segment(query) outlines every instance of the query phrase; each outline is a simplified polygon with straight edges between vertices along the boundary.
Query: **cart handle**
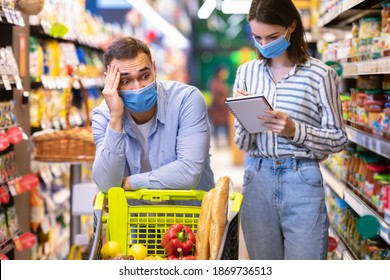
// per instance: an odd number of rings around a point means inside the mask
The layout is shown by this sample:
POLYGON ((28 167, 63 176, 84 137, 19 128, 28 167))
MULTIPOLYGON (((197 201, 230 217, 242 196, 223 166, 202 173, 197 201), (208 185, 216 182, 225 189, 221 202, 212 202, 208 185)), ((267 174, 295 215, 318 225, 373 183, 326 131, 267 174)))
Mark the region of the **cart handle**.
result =
POLYGON ((102 235, 103 223, 107 223, 107 217, 103 215, 105 202, 106 204, 107 202, 107 195, 102 192, 99 192, 95 197, 93 209, 94 217, 94 225, 93 242, 89 258, 91 260, 96 260, 100 258, 100 251, 102 244, 102 235))
POLYGON ((93 209, 96 210, 103 210, 104 206, 104 202, 106 195, 106 194, 102 193, 104 192, 101 192, 101 191, 97 193, 95 197, 94 202, 93 209))
POLYGON ((235 192, 230 194, 230 200, 234 201, 233 202, 231 207, 230 212, 238 213, 240 210, 242 203, 243 199, 243 195, 241 193, 235 192))
POLYGON ((126 199, 142 200, 146 200, 155 202, 158 201, 179 200, 183 200, 187 201, 190 200, 201 201, 206 193, 206 191, 200 190, 173 190, 151 189, 139 189, 135 190, 126 190, 125 195, 126 199))

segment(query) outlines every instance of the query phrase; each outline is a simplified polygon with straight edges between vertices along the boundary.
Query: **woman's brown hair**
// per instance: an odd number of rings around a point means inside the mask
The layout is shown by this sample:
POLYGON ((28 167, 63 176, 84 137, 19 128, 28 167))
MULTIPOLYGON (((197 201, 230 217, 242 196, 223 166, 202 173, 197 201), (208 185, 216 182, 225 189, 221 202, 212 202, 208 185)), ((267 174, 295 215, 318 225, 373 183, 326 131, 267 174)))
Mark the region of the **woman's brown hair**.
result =
MULTIPOLYGON (((304 37, 305 35, 300 15, 298 11, 291 0, 253 0, 251 4, 249 12, 247 16, 248 21, 254 20, 266 24, 283 26, 286 28, 290 26, 295 22, 295 29, 290 38, 290 45, 287 51, 288 57, 296 64, 303 64, 309 59, 308 48, 304 37)), ((261 59, 266 59, 261 55, 258 51, 258 57, 261 59)))

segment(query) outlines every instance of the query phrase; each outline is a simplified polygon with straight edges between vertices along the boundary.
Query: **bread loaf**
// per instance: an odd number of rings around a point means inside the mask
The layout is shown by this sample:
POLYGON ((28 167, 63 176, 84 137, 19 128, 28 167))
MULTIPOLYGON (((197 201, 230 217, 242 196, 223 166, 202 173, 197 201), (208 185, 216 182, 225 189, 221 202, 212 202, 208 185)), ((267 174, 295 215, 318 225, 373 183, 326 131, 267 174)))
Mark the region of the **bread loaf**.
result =
POLYGON ((216 260, 223 240, 223 236, 226 224, 227 224, 227 216, 228 206, 229 192, 231 180, 228 176, 224 176, 219 179, 216 184, 213 193, 211 209, 211 223, 209 236, 210 248, 210 260, 216 260))
POLYGON ((201 209, 198 221, 197 228, 195 247, 196 248, 195 252, 197 260, 208 260, 210 255, 209 246, 209 237, 211 218, 211 205, 213 193, 213 189, 206 193, 202 200, 201 209))

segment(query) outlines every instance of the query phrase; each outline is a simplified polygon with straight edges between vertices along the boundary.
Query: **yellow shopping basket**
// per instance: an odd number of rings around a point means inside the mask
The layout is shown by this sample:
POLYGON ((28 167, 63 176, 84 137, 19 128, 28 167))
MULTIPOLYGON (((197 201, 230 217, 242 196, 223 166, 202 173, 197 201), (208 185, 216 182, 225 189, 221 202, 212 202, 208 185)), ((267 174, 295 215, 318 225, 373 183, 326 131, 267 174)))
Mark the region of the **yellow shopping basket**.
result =
MULTIPOLYGON (((200 206, 181 205, 191 203, 195 201, 201 202, 206 192, 199 190, 163 190, 143 189, 131 191, 125 191, 121 188, 115 187, 109 190, 107 194, 100 192, 95 199, 94 210, 94 232, 93 243, 90 255, 90 259, 100 259, 100 251, 103 244, 108 241, 112 240, 117 241, 120 245, 122 255, 128 255, 128 251, 132 244, 140 243, 145 245, 148 250, 148 255, 158 255, 166 258, 165 250, 160 244, 162 237, 171 225, 177 223, 181 223, 191 228, 195 234, 200 211, 200 206), (104 210, 104 205, 108 205, 108 211, 104 210), (138 205, 139 201, 143 201, 142 205, 138 205)), ((220 259, 238 259, 238 244, 239 212, 243 196, 239 193, 233 193, 230 195, 228 224, 225 230, 225 234, 224 241, 221 247, 220 255, 220 259)))

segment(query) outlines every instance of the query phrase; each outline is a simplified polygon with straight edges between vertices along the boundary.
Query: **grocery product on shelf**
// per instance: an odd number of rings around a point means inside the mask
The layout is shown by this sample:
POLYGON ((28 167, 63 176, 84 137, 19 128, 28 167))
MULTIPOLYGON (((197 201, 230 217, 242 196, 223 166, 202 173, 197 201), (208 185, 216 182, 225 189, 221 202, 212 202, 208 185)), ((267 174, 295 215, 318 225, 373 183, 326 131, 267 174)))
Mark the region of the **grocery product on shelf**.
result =
POLYGON ((372 216, 360 217, 357 213, 350 208, 347 202, 335 194, 330 188, 326 188, 326 197, 329 219, 332 228, 339 247, 341 247, 335 251, 343 254, 337 257, 330 255, 333 259, 343 259, 344 255, 347 255, 354 259, 375 260, 390 260, 390 245, 385 242, 376 235, 369 238, 364 238, 361 234, 361 228, 359 228, 365 218, 376 219, 372 216))

